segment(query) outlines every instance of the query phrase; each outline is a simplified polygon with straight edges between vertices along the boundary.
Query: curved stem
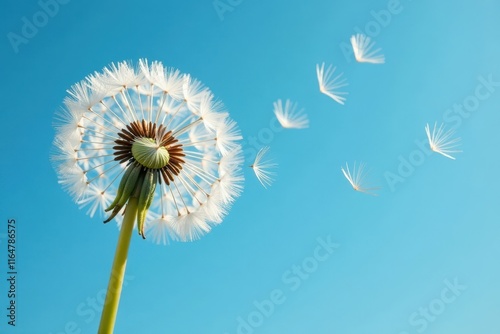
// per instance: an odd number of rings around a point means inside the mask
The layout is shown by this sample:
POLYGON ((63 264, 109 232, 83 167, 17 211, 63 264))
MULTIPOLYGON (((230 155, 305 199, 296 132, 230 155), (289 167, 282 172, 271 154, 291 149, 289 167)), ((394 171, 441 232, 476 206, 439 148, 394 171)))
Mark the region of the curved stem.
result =
POLYGON ((110 277, 107 292, 100 323, 98 334, 112 334, 113 332, 123 283, 125 272, 128 252, 133 228, 137 212, 137 205, 138 199, 135 197, 130 197, 127 204, 124 217, 121 228, 110 277))

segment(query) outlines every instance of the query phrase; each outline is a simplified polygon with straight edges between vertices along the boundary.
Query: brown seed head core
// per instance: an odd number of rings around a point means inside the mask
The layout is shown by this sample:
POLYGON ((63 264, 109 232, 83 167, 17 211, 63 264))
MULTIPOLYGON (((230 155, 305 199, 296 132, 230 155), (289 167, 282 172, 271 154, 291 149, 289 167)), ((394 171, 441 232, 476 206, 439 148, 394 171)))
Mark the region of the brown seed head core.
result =
POLYGON ((135 121, 129 124, 118 133, 119 139, 115 140, 116 146, 113 147, 115 156, 114 160, 124 163, 126 162, 130 163, 137 161, 132 154, 132 145, 137 138, 149 138, 154 140, 158 139, 159 143, 169 152, 169 160, 167 165, 161 168, 152 170, 162 175, 157 179, 161 182, 162 178, 167 185, 174 181, 174 176, 178 175, 182 169, 183 159, 185 155, 182 148, 182 144, 179 144, 177 139, 172 135, 172 131, 168 131, 162 124, 158 128, 155 123, 143 121, 135 121))

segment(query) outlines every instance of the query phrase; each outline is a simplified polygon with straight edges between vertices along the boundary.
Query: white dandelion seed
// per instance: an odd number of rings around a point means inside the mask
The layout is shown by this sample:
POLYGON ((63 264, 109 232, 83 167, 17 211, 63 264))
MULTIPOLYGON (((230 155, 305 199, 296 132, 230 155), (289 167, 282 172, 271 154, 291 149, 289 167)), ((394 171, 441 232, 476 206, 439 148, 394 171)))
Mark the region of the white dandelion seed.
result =
POLYGON ((231 173, 235 170, 239 168, 243 164, 244 160, 241 150, 236 149, 236 150, 229 151, 219 162, 218 164, 219 172, 220 175, 224 175, 227 172, 231 173))
POLYGON ((372 191, 379 190, 379 187, 366 187, 366 178, 368 174, 364 167, 366 167, 364 163, 360 163, 357 167, 355 162, 353 165, 352 174, 347 163, 346 164, 346 168, 341 167, 342 172, 345 177, 349 182, 354 190, 360 192, 376 196, 377 194, 372 191))
POLYGON ((233 200, 240 195, 243 189, 242 184, 243 178, 238 169, 238 173, 233 172, 235 171, 227 172, 227 171, 220 177, 219 182, 212 186, 212 191, 218 193, 218 198, 225 204, 231 204, 235 201, 233 200))
POLYGON ((346 78, 342 78, 343 73, 338 74, 337 76, 333 76, 336 69, 336 67, 332 67, 332 65, 329 65, 325 72, 325 63, 322 63, 322 65, 316 64, 316 70, 319 87, 320 92, 328 96, 337 102, 343 105, 345 103, 346 99, 345 95, 349 94, 346 92, 339 91, 339 89, 348 85, 346 78))
POLYGON ((445 131, 444 124, 441 124, 438 129, 436 122, 431 133, 429 124, 426 124, 425 129, 431 150, 444 156, 451 159, 455 160, 455 158, 450 154, 462 152, 461 150, 455 150, 455 148, 459 146, 460 138, 452 138, 455 132, 453 129, 445 131))
POLYGON ((277 168, 277 163, 275 163, 270 160, 265 158, 266 153, 269 151, 269 147, 264 147, 259 150, 253 163, 250 167, 252 168, 257 178, 264 188, 266 188, 272 184, 274 180, 274 177, 276 173, 271 170, 277 168))
POLYGON ((304 112, 304 109, 298 109, 297 103, 294 103, 287 99, 284 106, 281 99, 280 99, 273 103, 274 112, 279 122, 283 128, 294 129, 301 129, 309 127, 309 121, 307 116, 304 112))
POLYGON ((179 70, 175 69, 166 69, 161 62, 155 61, 150 64, 144 59, 139 61, 139 66, 141 67, 141 71, 148 80, 159 88, 165 92, 170 96, 175 98, 176 100, 184 98, 183 91, 183 87, 184 81, 181 74, 179 70))
POLYGON ((204 210, 200 210, 192 211, 188 210, 182 215, 173 217, 172 226, 176 232, 180 237, 180 241, 193 240, 197 240, 203 235, 207 233, 211 230, 211 226, 207 222, 206 216, 204 210))
POLYGON ((212 188, 212 192, 209 196, 214 197, 218 198, 214 201, 209 201, 204 205, 203 206, 204 211, 204 215, 210 220, 218 224, 222 222, 223 217, 227 214, 227 212, 224 208, 221 210, 217 207, 211 204, 215 202, 222 200, 221 197, 220 199, 221 194, 218 187, 214 187, 212 188))
POLYGON ((384 55, 380 54, 381 50, 380 48, 373 50, 376 44, 369 37, 362 34, 355 34, 350 39, 356 61, 361 63, 361 62, 377 64, 382 64, 386 61, 384 55))
POLYGON ((101 179, 93 183, 88 186, 89 189, 85 191, 85 197, 81 198, 77 203, 82 207, 88 207, 87 214, 91 217, 93 217, 97 210, 102 214, 109 204, 110 204, 114 197, 110 193, 105 191, 105 186, 104 181, 101 179))
POLYGON ((204 87, 202 83, 197 80, 193 78, 188 74, 184 75, 184 80, 182 88, 183 88, 184 100, 191 111, 195 113, 199 111, 200 107, 200 103, 203 97, 204 97, 208 90, 204 87))
POLYGON ((119 186, 123 176, 137 167, 136 175, 132 180, 150 180, 141 182, 144 191, 149 190, 152 196, 144 195, 144 201, 137 197, 138 205, 137 228, 141 235, 151 234, 153 241, 164 243, 168 240, 192 241, 209 231, 211 226, 219 223, 227 212, 230 205, 241 192, 241 148, 237 141, 242 139, 237 125, 222 108, 222 103, 214 102, 212 93, 197 80, 174 69, 165 68, 159 61, 150 63, 140 59, 138 67, 126 62, 112 64, 99 73, 95 73, 73 86, 65 103, 65 109, 57 115, 56 134, 52 159, 61 184, 79 205, 87 208, 91 216, 97 213, 120 217, 128 202, 113 204, 121 191, 119 186), (111 204, 112 210, 106 207, 111 204))
POLYGON ((171 241, 175 241, 179 240, 178 235, 176 231, 173 226, 174 216, 164 216, 146 222, 145 229, 146 237, 151 238, 153 242, 166 245, 171 241))
POLYGON ((237 141, 242 139, 240 132, 236 124, 233 120, 228 119, 224 119, 220 126, 216 130, 216 136, 215 138, 217 146, 222 154, 225 155, 229 152, 233 150, 237 145, 238 147, 237 141))
POLYGON ((223 103, 219 101, 214 100, 213 94, 210 92, 204 92, 200 98, 199 110, 195 112, 202 118, 204 122, 203 124, 210 130, 215 130, 218 124, 224 121, 228 114, 224 109, 223 103))
POLYGON ((140 75, 139 75, 132 64, 128 62, 125 61, 114 64, 113 62, 108 68, 103 68, 103 73, 99 73, 97 72, 92 75, 92 78, 96 80, 91 82, 92 86, 102 87, 102 86, 106 87, 107 86, 114 89, 115 92, 119 92, 123 87, 133 87, 142 83, 142 71, 140 75))

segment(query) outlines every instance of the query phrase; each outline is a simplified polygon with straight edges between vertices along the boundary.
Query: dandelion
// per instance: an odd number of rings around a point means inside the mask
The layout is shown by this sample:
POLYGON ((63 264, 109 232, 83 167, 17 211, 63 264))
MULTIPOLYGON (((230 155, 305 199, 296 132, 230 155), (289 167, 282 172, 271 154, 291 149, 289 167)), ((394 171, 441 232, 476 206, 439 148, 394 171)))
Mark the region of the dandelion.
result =
POLYGON ((345 103, 347 92, 342 92, 337 90, 348 85, 346 78, 342 78, 343 73, 333 77, 336 67, 328 66, 325 73, 325 63, 322 63, 322 65, 316 64, 316 70, 319 87, 320 92, 328 96, 337 102, 343 105, 345 103))
POLYGON ((274 180, 275 173, 271 170, 277 167, 277 164, 268 159, 265 158, 266 153, 270 150, 268 146, 261 148, 257 154, 255 159, 252 165, 250 166, 253 170, 257 178, 264 188, 271 185, 274 180))
POLYGON ((431 134, 429 123, 425 125, 425 129, 431 150, 440 154, 448 158, 455 160, 455 157, 451 156, 452 153, 457 153, 462 151, 459 150, 454 150, 458 145, 461 139, 459 138, 451 138, 455 133, 453 129, 445 131, 443 123, 437 129, 437 123, 435 123, 431 134))
POLYGON ((118 306, 128 250, 134 225, 143 239, 150 236, 153 241, 165 243, 170 240, 191 241, 197 239, 221 221, 242 189, 240 133, 235 122, 231 120, 220 102, 215 100, 210 90, 195 79, 174 69, 164 67, 159 61, 150 63, 141 59, 136 67, 126 62, 112 64, 101 72, 89 76, 71 88, 58 118, 54 143, 55 151, 52 157, 60 184, 73 198, 78 205, 86 208, 91 216, 97 213, 107 216, 104 222, 115 220, 121 229, 100 325, 99 333, 112 333, 118 306))
POLYGON ((380 48, 372 50, 375 46, 375 42, 371 41, 370 37, 366 36, 362 34, 355 34, 350 39, 356 61, 377 64, 382 64, 386 61, 384 55, 380 54, 381 49, 380 48))
POLYGON ((378 195, 371 191, 374 191, 380 188, 378 187, 366 187, 365 180, 368 174, 365 169, 365 163, 360 163, 357 168, 356 161, 353 166, 352 174, 347 163, 346 164, 346 168, 341 167, 342 172, 353 188, 356 192, 357 191, 375 196, 378 195))
POLYGON ((283 128, 296 129, 300 129, 309 127, 309 121, 303 109, 298 110, 297 104, 287 100, 286 101, 284 107, 281 99, 280 99, 273 103, 274 112, 279 122, 283 128))

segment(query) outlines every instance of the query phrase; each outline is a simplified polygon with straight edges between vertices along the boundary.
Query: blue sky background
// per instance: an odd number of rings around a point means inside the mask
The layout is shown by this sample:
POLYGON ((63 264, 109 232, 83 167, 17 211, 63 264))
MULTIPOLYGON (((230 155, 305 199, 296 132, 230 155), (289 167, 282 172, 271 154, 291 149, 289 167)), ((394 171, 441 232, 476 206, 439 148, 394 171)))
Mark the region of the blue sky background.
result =
POLYGON ((1 233, 5 233, 8 218, 17 220, 17 327, 7 326, 6 246, 5 235, 0 235, 0 332, 18 334, 96 333, 103 291, 106 287, 118 233, 113 224, 103 225, 101 217, 89 218, 59 186, 49 160, 53 136, 53 117, 71 85, 112 62, 148 58, 172 66, 201 80, 223 101, 245 136, 244 150, 249 157, 261 146, 271 145, 271 155, 279 165, 277 181, 265 191, 247 168, 244 192, 223 223, 199 241, 160 246, 133 236, 127 271, 128 282, 123 291, 115 333, 290 334, 358 334, 473 333, 496 334, 500 333, 500 233, 499 176, 500 113, 500 3, 492 0, 443 1, 401 0, 390 20, 376 22, 375 15, 393 6, 391 1, 232 1, 231 10, 219 16, 212 1, 69 1, 15 51, 8 38, 10 32, 20 35, 26 17, 30 22, 42 8, 39 2, 4 0, 0 16, 2 93, 1 132, 1 233), (455 162, 437 154, 425 155, 415 142, 425 140, 424 124, 438 121, 455 128, 463 144, 455 162), (314 65, 323 62, 335 65, 349 80, 347 103, 343 107, 319 92, 314 65), (279 98, 295 100, 310 116, 310 129, 272 131, 272 103, 279 98), (357 30, 372 36, 387 58, 384 65, 357 64, 342 48, 357 30), (371 169, 371 182, 382 187, 377 198, 353 191, 339 169, 343 163, 363 160, 371 169), (499 82, 466 118, 448 110, 455 105, 473 101, 482 78, 499 82), (340 246, 323 261, 311 258, 320 244, 317 239, 336 241, 340 246), (421 158, 401 181, 390 186, 386 173, 396 174, 411 157, 421 158), (271 299, 272 292, 282 296, 265 315, 253 303, 271 299), (308 278, 291 272, 294 265, 309 268, 308 278), (461 286, 456 295, 446 287, 456 281, 461 286))

